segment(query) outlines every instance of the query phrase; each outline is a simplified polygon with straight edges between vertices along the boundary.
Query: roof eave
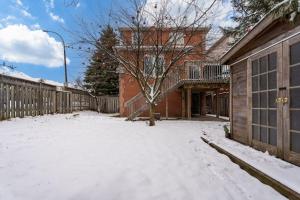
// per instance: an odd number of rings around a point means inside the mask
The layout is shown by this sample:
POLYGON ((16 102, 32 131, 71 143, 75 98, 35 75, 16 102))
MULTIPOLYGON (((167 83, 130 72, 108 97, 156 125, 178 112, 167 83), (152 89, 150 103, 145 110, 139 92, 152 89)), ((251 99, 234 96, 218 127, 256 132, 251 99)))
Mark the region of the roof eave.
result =
MULTIPOLYGON (((167 30, 176 30, 181 28, 187 30, 191 30, 202 31, 206 33, 207 33, 211 30, 211 26, 203 26, 199 27, 195 27, 197 28, 191 27, 166 27, 162 29, 167 30)), ((120 32, 125 31, 131 31, 135 29, 134 27, 120 27, 118 28, 120 32)), ((148 27, 143 27, 146 28, 155 28, 154 26, 150 26, 148 27)))
POLYGON ((280 17, 276 17, 270 14, 266 16, 253 27, 252 30, 247 33, 237 42, 222 56, 221 60, 220 60, 222 64, 224 64, 235 54, 244 46, 257 36, 257 35, 261 33, 262 30, 268 26, 273 22, 279 18, 280 17))

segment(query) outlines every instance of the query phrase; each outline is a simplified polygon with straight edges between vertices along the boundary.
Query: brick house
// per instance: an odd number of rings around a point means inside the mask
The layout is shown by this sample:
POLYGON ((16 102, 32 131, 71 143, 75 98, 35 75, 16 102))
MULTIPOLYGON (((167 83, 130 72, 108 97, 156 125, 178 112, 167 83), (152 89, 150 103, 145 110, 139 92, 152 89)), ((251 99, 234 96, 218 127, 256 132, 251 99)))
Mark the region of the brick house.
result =
MULTIPOLYGON (((183 118, 190 119, 193 117, 198 117, 214 110, 218 116, 220 113, 220 93, 228 94, 229 82, 229 74, 227 66, 222 66, 211 62, 207 62, 205 41, 209 28, 203 27, 193 31, 193 36, 189 35, 189 29, 185 29, 184 33, 176 41, 176 48, 180 49, 183 46, 201 44, 188 54, 183 57, 176 63, 176 67, 172 71, 171 78, 165 80, 161 97, 155 109, 155 113, 160 113, 160 116, 166 118, 183 118), (210 107, 215 107, 215 109, 209 108, 210 107)), ((120 116, 132 118, 139 116, 148 116, 148 107, 136 81, 131 75, 122 69, 119 76, 119 92, 120 116)), ((126 55, 134 54, 134 49, 125 48, 124 44, 135 43, 135 33, 129 28, 121 28, 120 33, 124 43, 116 47, 118 53, 126 55)), ((161 38, 162 41, 167 41, 172 35, 173 28, 166 28, 162 31, 161 38)), ((147 62, 151 61, 151 52, 144 51, 144 70, 145 70, 147 62)), ((162 57, 162 63, 170 62, 171 58, 171 52, 166 51, 162 57)), ((149 40, 145 40, 143 45, 145 49, 150 48, 154 44, 149 40)), ((146 33, 151 35, 151 31, 146 33)), ((220 42, 222 45, 224 42, 220 42)))

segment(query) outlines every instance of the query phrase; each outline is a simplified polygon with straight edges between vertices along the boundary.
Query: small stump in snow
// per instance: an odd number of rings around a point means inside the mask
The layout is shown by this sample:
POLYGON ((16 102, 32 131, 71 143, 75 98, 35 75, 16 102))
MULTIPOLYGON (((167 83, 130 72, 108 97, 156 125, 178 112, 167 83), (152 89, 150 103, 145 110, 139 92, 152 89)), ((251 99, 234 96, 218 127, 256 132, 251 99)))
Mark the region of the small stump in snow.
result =
POLYGON ((161 114, 159 113, 154 113, 154 116, 155 120, 161 120, 161 114))

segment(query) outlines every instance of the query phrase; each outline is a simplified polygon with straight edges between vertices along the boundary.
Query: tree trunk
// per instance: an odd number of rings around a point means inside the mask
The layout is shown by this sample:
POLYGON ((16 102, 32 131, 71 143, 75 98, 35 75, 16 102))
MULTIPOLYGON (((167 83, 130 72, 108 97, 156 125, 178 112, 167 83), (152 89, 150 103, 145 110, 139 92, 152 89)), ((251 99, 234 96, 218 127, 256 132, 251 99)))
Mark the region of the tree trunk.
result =
POLYGON ((155 126, 155 115, 154 117, 155 109, 155 105, 153 102, 151 105, 150 103, 149 114, 149 126, 155 126))
POLYGON ((96 109, 99 114, 100 112, 100 106, 98 100, 98 99, 99 98, 95 97, 96 101, 96 109))

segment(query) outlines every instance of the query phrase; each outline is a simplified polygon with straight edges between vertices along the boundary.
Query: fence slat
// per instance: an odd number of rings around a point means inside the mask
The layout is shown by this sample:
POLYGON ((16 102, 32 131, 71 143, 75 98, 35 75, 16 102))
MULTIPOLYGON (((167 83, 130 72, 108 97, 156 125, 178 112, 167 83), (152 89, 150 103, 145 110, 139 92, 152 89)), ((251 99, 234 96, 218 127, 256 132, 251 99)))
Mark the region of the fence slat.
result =
POLYGON ((70 113, 74 111, 89 110, 93 110, 108 113, 114 113, 119 112, 119 101, 118 97, 103 96, 97 97, 92 96, 87 92, 79 89, 69 88, 63 88, 63 90, 54 86, 39 82, 30 81, 12 77, 4 75, 0 75, 0 120, 16 117, 34 116, 47 114, 62 113, 70 113))
POLYGON ((20 103, 19 101, 20 105, 20 116, 21 118, 24 117, 24 87, 20 86, 19 90, 20 88, 20 103))
POLYGON ((15 88, 15 102, 16 108, 15 106, 16 113, 16 117, 19 117, 20 116, 19 109, 20 104, 19 103, 19 94, 20 90, 19 92, 19 86, 16 85, 15 88))
POLYGON ((10 89, 11 95, 11 117, 14 118, 15 118, 15 87, 13 86, 12 85, 10 89))
MULTIPOLYGON (((4 92, 3 83, 0 83, 0 120, 4 119, 4 92)), ((0 77, 1 79, 3 78, 1 77, 0 77)))
POLYGON ((10 117, 10 85, 7 84, 6 87, 6 118, 9 119, 10 117))

